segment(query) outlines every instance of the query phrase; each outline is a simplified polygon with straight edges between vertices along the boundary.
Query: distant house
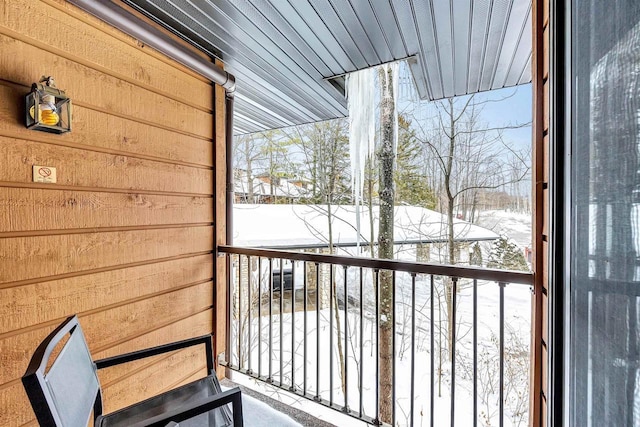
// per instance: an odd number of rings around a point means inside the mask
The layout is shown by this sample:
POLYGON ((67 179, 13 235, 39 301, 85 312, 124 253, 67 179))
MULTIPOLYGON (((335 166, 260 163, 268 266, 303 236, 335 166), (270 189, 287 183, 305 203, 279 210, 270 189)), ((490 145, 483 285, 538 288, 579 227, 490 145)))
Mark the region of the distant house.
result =
POLYGON ((270 204, 293 203, 303 197, 307 194, 307 182, 300 179, 289 179, 277 177, 272 177, 265 173, 249 177, 247 175, 247 171, 242 169, 234 169, 234 202, 237 204, 270 204))
MULTIPOLYGON (((326 205, 256 204, 234 205, 234 245, 283 249, 299 249, 303 250, 327 248, 329 243, 329 224, 326 205)), ((427 260, 438 255, 439 251, 447 241, 446 215, 422 207, 405 206, 397 206, 395 210, 395 222, 394 239, 396 246, 413 246, 424 249, 428 255, 422 256, 427 260)), ((355 248, 359 246, 368 246, 370 238, 370 223, 368 209, 362 208, 360 214, 360 237, 358 237, 356 207, 352 205, 331 206, 333 219, 331 225, 333 246, 343 248, 355 248)), ((465 261, 468 255, 468 247, 471 242, 488 242, 498 239, 499 235, 490 230, 459 219, 454 219, 454 239, 460 252, 460 261, 465 261)), ((378 219, 378 208, 374 207, 373 221, 374 245, 377 241, 378 219)))

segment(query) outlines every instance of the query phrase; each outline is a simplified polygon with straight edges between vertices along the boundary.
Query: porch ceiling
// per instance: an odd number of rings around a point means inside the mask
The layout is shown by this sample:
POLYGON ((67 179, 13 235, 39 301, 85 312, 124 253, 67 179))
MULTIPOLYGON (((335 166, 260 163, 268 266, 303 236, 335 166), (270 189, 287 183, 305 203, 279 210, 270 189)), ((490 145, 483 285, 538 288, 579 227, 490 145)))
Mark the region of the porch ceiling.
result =
POLYGON ((523 84, 531 81, 531 0, 208 0, 121 0, 141 11, 198 47, 224 61, 226 69, 237 77, 235 132, 239 134, 346 116, 347 107, 343 92, 344 74, 387 62, 407 58, 420 97, 431 100, 523 84))

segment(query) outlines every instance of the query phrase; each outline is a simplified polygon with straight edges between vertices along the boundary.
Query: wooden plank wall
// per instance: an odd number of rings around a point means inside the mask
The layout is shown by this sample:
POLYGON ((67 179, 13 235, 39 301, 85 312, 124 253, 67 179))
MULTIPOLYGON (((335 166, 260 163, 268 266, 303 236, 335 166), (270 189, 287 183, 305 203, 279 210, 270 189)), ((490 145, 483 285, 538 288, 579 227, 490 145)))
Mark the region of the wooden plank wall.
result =
POLYGON ((533 5, 533 33, 532 42, 533 62, 533 185, 534 203, 533 232, 535 249, 533 262, 535 285, 533 304, 532 330, 532 364, 530 416, 531 427, 546 426, 548 386, 547 344, 548 340, 548 302, 549 222, 549 98, 549 60, 550 56, 549 45, 549 0, 534 0, 533 5))
MULTIPOLYGON (((214 92, 211 83, 62 0, 3 0, 0 7, 0 426, 17 426, 36 422, 19 380, 37 343, 67 316, 78 312, 95 359, 212 332, 214 325, 214 136, 214 92), (52 75, 73 100, 73 131, 63 136, 27 130, 23 124, 23 96, 42 75, 52 75), (57 167, 57 184, 32 183, 32 164, 57 167)), ((192 379, 206 372, 202 347, 110 369, 101 374, 107 412, 192 379)), ((223 133, 215 139, 224 142, 223 133)))

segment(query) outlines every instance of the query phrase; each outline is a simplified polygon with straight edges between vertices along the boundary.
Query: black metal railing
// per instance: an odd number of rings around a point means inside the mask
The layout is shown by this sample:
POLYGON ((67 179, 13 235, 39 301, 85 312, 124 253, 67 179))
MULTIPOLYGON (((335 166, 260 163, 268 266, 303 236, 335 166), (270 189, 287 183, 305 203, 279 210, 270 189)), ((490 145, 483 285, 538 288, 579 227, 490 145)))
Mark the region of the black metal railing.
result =
POLYGON ((230 368, 340 411, 372 424, 411 425, 504 425, 506 417, 513 425, 520 419, 526 425, 529 399, 530 288, 533 281, 531 273, 491 269, 275 250, 221 246, 218 250, 228 258, 228 341, 224 364, 230 368), (509 306, 504 305, 507 291, 512 299, 509 306), (505 312, 509 312, 509 322, 505 323, 505 312))

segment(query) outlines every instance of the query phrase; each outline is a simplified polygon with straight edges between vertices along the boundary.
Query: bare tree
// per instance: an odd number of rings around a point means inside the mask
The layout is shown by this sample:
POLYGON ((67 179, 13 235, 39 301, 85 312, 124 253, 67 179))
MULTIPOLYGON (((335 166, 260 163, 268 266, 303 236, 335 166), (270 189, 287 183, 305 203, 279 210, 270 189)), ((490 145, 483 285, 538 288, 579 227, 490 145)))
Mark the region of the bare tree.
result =
MULTIPOLYGON (((394 128, 395 102, 393 90, 393 72, 391 67, 381 67, 378 74, 380 85, 380 120, 381 134, 379 146, 377 153, 379 168, 379 221, 378 244, 378 257, 385 259, 394 259, 394 180, 395 161, 394 144, 394 128)), ((394 404, 392 397, 393 389, 393 330, 392 326, 395 321, 393 306, 393 286, 392 273, 386 270, 382 270, 379 277, 380 313, 379 351, 380 365, 379 379, 380 383, 380 396, 379 404, 381 421, 391 424, 394 404)))
POLYGON ((260 133, 261 143, 260 147, 261 151, 261 166, 263 173, 269 178, 269 193, 274 203, 276 199, 276 194, 275 190, 279 182, 280 178, 292 176, 295 166, 291 159, 289 149, 291 145, 291 141, 280 131, 266 131, 260 133))
MULTIPOLYGON (((335 253, 333 226, 335 217, 334 212, 334 205, 350 200, 348 152, 349 148, 347 122, 343 119, 337 119, 300 126, 285 131, 291 144, 298 147, 305 161, 301 167, 311 179, 311 189, 310 194, 306 201, 316 204, 318 209, 326 215, 328 235, 328 249, 331 254, 335 253)), ((337 344, 341 382, 343 393, 346 393, 346 383, 347 379, 344 370, 345 362, 344 357, 343 340, 339 337, 343 330, 338 305, 337 278, 335 273, 331 285, 332 303, 335 308, 332 314, 335 320, 338 335, 337 344)))
POLYGON ((350 167, 348 158, 349 154, 348 127, 346 119, 335 119, 296 127, 285 131, 293 144, 298 148, 304 160, 299 166, 299 172, 310 178, 310 191, 306 201, 317 204, 326 204, 343 203, 350 200, 351 192, 349 185, 349 173, 350 167))
POLYGON ((246 180, 246 185, 247 203, 255 203, 253 179, 254 165, 259 161, 263 159, 263 151, 256 134, 246 134, 235 137, 234 144, 234 167, 238 169, 244 169, 244 174, 239 174, 236 179, 246 180))
MULTIPOLYGON (((479 190, 494 190, 524 179, 529 172, 530 165, 525 162, 525 156, 512 149, 504 139, 504 130, 529 126, 529 123, 492 127, 481 122, 481 114, 484 104, 498 100, 478 100, 474 95, 463 98, 449 98, 434 104, 436 114, 430 129, 423 127, 415 136, 422 141, 429 164, 435 165, 434 173, 440 176, 435 182, 439 184, 440 205, 447 218, 446 231, 446 263, 453 265, 458 262, 458 251, 453 220, 457 217, 473 220, 475 216, 479 190), (514 157, 520 161, 518 174, 513 173, 513 166, 510 162, 514 157)), ((446 286, 445 299, 447 307, 448 319, 452 317, 453 283, 449 280, 446 286)), ((453 338, 452 322, 448 322, 448 342, 451 343, 453 338)), ((449 352, 450 360, 454 356, 449 352)))

